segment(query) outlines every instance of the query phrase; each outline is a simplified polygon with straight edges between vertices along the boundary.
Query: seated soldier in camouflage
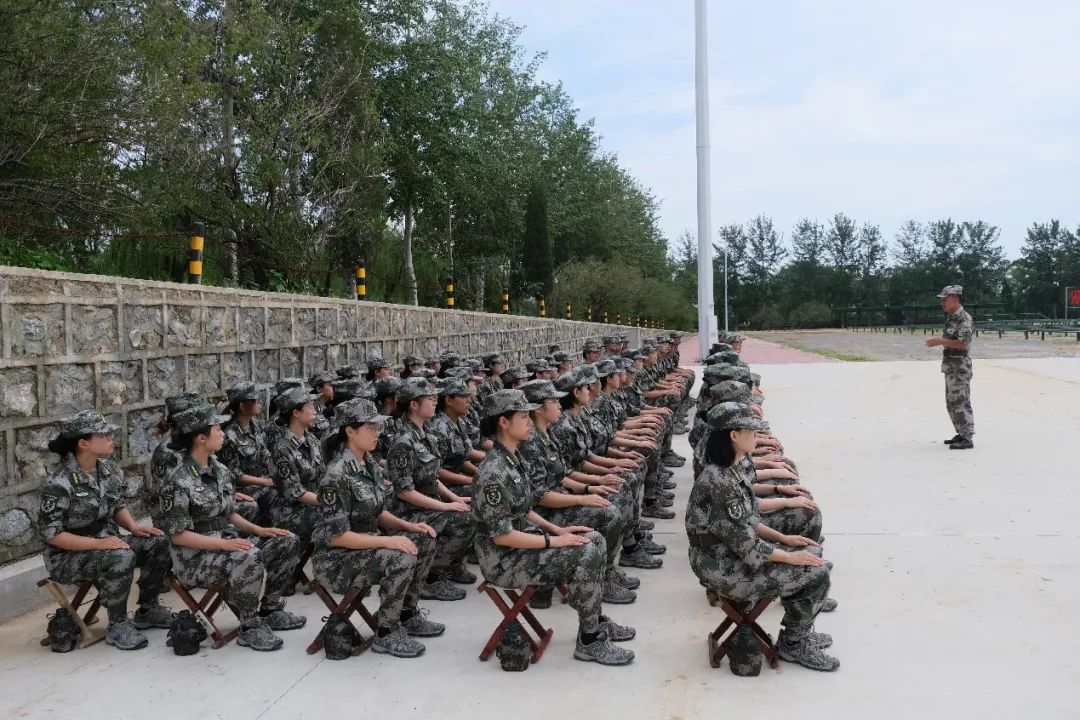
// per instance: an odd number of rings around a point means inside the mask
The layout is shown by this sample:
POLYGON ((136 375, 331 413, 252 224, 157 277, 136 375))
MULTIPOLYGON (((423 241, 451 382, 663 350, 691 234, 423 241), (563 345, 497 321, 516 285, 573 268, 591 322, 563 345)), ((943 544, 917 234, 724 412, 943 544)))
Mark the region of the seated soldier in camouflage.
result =
POLYGON ((757 433, 763 426, 742 403, 720 403, 709 411, 708 420, 711 430, 706 465, 689 498, 685 522, 690 546, 689 557, 691 566, 702 584, 727 599, 748 605, 764 597, 779 597, 785 612, 776 648, 779 657, 815 670, 831 671, 839 667, 839 661, 821 652, 832 643, 830 636, 814 632, 814 621, 826 600, 830 584, 829 570, 820 555, 820 546, 809 538, 782 534, 762 523, 756 498, 740 467, 741 460, 755 447, 757 433))
POLYGON ((223 427, 225 438, 217 457, 231 472, 235 482, 246 490, 248 496, 254 500, 254 511, 248 511, 244 502, 238 508, 239 513, 255 524, 268 525, 272 523, 271 509, 277 495, 270 472, 271 456, 265 431, 261 423, 262 407, 261 395, 256 389, 254 383, 243 382, 232 386, 226 391, 229 402, 227 413, 233 418, 223 427))
POLYGON ((387 454, 386 477, 392 484, 397 501, 389 506, 392 513, 406 521, 427 523, 438 532, 436 556, 426 582, 421 591, 421 598, 448 601, 463 600, 466 595, 465 591, 453 584, 455 580, 465 582, 469 578, 460 575, 475 529, 469 510, 470 499, 456 494, 438 479, 438 474, 442 463, 438 441, 428 431, 428 423, 435 413, 438 388, 425 378, 411 378, 404 382, 398 393, 401 427, 387 454))
POLYGON ((500 390, 485 399, 483 411, 484 434, 495 437, 493 448, 479 467, 473 513, 480 528, 475 543, 481 569, 486 580, 496 586, 520 589, 528 585, 553 585, 562 582, 569 586, 569 603, 579 614, 579 627, 574 655, 576 659, 608 665, 626 665, 634 659, 634 652, 615 646, 613 642, 628 641, 636 635, 633 628, 620 626, 602 613, 602 588, 606 571, 606 546, 603 536, 587 527, 579 526, 558 527, 533 511, 533 493, 523 458, 518 452, 519 444, 528 438, 531 428, 530 411, 537 409, 519 390, 500 390))
POLYGON ((283 641, 273 632, 296 629, 304 626, 306 619, 286 611, 282 595, 298 564, 300 542, 298 537, 286 530, 255 525, 236 512, 232 475, 214 456, 225 440, 220 424, 228 419, 210 405, 202 405, 177 413, 171 447, 182 454, 182 463, 171 472, 162 489, 161 508, 164 520, 163 530, 170 538, 174 573, 185 586, 207 588, 223 584, 228 586, 228 603, 242 625, 237 644, 261 651, 277 650, 283 641))
POLYGON ((378 414, 375 404, 365 399, 354 399, 338 405, 327 447, 331 458, 318 490, 320 516, 313 537, 316 548, 312 560, 315 580, 341 594, 351 588, 367 589, 378 583, 381 603, 376 616, 377 628, 372 650, 400 657, 418 657, 426 648, 411 637, 436 637, 444 632, 445 626, 426 619, 417 607, 421 586, 435 556, 435 530, 425 523, 406 522, 386 510, 389 491, 380 468, 371 454, 377 446, 381 425, 388 417, 378 414), (393 534, 380 534, 380 528, 393 534))
POLYGON ((554 384, 557 390, 567 394, 559 400, 564 411, 558 421, 550 426, 550 432, 563 452, 563 460, 571 470, 569 476, 572 480, 585 484, 608 486, 627 496, 626 501, 633 506, 633 521, 623 539, 620 565, 642 569, 657 569, 664 563, 660 558, 654 557, 643 543, 651 543, 646 531, 640 524, 643 478, 636 471, 638 466, 635 460, 602 457, 594 453, 592 435, 584 416, 584 411, 592 401, 590 386, 592 382, 591 376, 575 370, 558 377, 554 384))
POLYGON ((153 433, 162 438, 153 451, 149 471, 144 479, 142 491, 142 500, 150 515, 155 527, 161 527, 160 498, 160 489, 168 475, 181 462, 181 455, 170 448, 169 444, 174 426, 173 419, 177 413, 204 403, 198 393, 186 392, 176 395, 170 396, 165 399, 166 414, 158 423, 153 433))
MULTIPOLYGON (((593 528, 604 537, 606 545, 606 571, 603 588, 603 603, 626 604, 636 601, 636 596, 631 587, 639 587, 640 581, 625 574, 616 565, 618 553, 634 520, 634 502, 629 492, 620 492, 611 486, 580 483, 568 477, 570 469, 564 461, 562 448, 550 432, 550 426, 559 420, 562 413, 560 400, 568 394, 558 391, 550 380, 535 380, 527 383, 521 388, 529 402, 538 406, 531 414, 533 427, 528 438, 519 445, 519 452, 524 460, 532 488, 535 508, 542 517, 557 525, 581 525, 593 528)), ((537 591, 530 603, 533 607, 550 607, 553 586, 544 586, 537 591)))
POLYGON ((392 374, 389 364, 384 358, 375 358, 368 360, 367 365, 368 369, 367 374, 367 380, 374 383, 378 380, 390 378, 392 374))
MULTIPOLYGON (((272 421, 279 413, 277 404, 279 399, 286 391, 297 388, 302 388, 306 385, 301 378, 284 378, 276 381, 270 394, 268 413, 272 421)), ((270 422, 265 428, 267 443, 272 452, 277 443, 286 433, 287 428, 274 422, 270 422)))
POLYGON ((122 650, 133 650, 145 647, 148 641, 140 629, 170 627, 174 614, 158 604, 158 598, 171 563, 166 539, 160 529, 138 523, 126 506, 126 485, 122 470, 109 459, 114 447, 113 438, 119 427, 110 424, 96 411, 82 411, 61 421, 59 433, 49 443, 49 449, 62 459, 48 476, 42 488, 38 524, 45 546, 43 560, 51 578, 63 585, 94 581, 99 587, 99 598, 109 614, 105 642, 122 650), (140 568, 138 609, 130 620, 126 611, 135 567, 140 568), (117 527, 126 529, 132 535, 121 538, 117 527))
POLYGON ((309 430, 321 441, 324 439, 329 429, 333 413, 335 390, 334 384, 335 374, 325 371, 312 375, 309 379, 309 384, 316 397, 315 403, 316 415, 315 421, 309 430))
POLYGON ((287 529, 304 539, 309 538, 318 517, 316 492, 325 466, 321 444, 310 430, 316 416, 314 397, 303 388, 292 388, 278 397, 276 424, 285 430, 271 450, 272 462, 272 476, 278 493, 271 511, 275 526, 287 529))
POLYGON ((501 354, 495 353, 484 356, 483 361, 483 365, 487 376, 478 389, 478 400, 482 402, 489 394, 502 388, 501 375, 507 366, 506 359, 501 354))
POLYGON ((397 394, 403 381, 394 377, 389 377, 377 381, 373 384, 376 406, 387 419, 382 425, 378 446, 374 455, 381 467, 385 467, 385 459, 390 447, 400 428, 400 419, 397 414, 398 410, 397 394))
POLYGON ((438 444, 442 461, 438 476, 439 480, 459 494, 466 496, 472 496, 472 484, 477 465, 484 457, 484 453, 473 448, 466 417, 473 402, 472 391, 461 377, 450 377, 442 380, 442 390, 437 400, 437 414, 428 424, 428 429, 438 444))

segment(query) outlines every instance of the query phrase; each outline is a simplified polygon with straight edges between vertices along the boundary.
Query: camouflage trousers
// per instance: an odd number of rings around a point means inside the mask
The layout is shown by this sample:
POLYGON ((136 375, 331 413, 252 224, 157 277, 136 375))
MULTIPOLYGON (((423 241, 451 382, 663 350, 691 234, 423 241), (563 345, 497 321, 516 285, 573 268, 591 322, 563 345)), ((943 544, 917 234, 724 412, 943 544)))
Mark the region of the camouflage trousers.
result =
POLYGON ((276 610, 285 606, 281 596, 292 577, 299 560, 300 540, 294 533, 286 536, 263 538, 245 538, 254 544, 253 550, 245 551, 200 550, 172 545, 173 573, 185 586, 205 588, 221 585, 228 585, 228 604, 243 625, 252 623, 259 609, 276 610))
POLYGON ((462 564, 471 548, 476 529, 476 525, 471 512, 441 511, 427 510, 395 499, 387 508, 391 513, 404 520, 425 523, 434 528, 437 534, 435 551, 429 574, 433 581, 439 579, 449 571, 453 566, 462 564))
POLYGON ((499 587, 521 589, 528 585, 553 586, 558 583, 566 583, 569 590, 568 602, 578 613, 581 632, 589 633, 596 632, 602 610, 602 587, 607 568, 605 561, 607 550, 603 537, 597 532, 586 533, 591 542, 582 546, 528 550, 498 546, 489 538, 477 538, 475 544, 481 571, 486 581, 499 587))
POLYGON ((943 365, 946 407, 956 433, 967 439, 972 439, 975 431, 973 412, 970 399, 970 382, 973 375, 970 359, 964 358, 966 362, 962 364, 958 363, 943 365))
POLYGON ((236 487, 239 492, 246 494, 253 498, 254 502, 237 501, 236 510, 239 514, 250 522, 265 527, 274 526, 273 507, 278 494, 274 488, 251 485, 240 485, 236 487))
POLYGON ((126 536, 122 538, 130 549, 106 550, 66 551, 47 545, 44 555, 44 562, 50 576, 61 584, 73 584, 92 581, 98 585, 102 605, 107 609, 111 621, 118 621, 125 616, 135 568, 140 568, 138 604, 142 608, 155 606, 171 564, 168 538, 163 536, 143 537, 126 536))
POLYGON ((312 562, 315 580, 337 593, 344 593, 350 588, 365 589, 379 584, 380 605, 376 617, 379 627, 393 629, 399 625, 402 608, 416 609, 421 586, 427 575, 435 555, 436 540, 423 533, 407 533, 406 536, 416 544, 418 552, 415 556, 404 552, 382 548, 359 550, 336 548, 318 548, 313 555, 312 562))
MULTIPOLYGON (((761 513, 761 520, 767 526, 781 533, 807 537, 819 543, 822 536, 823 522, 820 508, 813 510, 805 508, 785 508, 779 510, 761 513)), ((761 484, 776 485, 792 485, 797 483, 789 480, 765 480, 761 484)), ((788 496, 776 495, 777 499, 788 496)))
POLYGON ((603 496, 613 503, 607 507, 578 506, 554 509, 535 507, 541 516, 553 523, 563 527, 577 525, 590 527, 603 537, 606 545, 606 563, 608 572, 614 572, 616 558, 625 538, 633 535, 629 531, 635 521, 632 495, 625 488, 619 492, 603 496))
MULTIPOLYGON (((745 563, 718 557, 712 549, 691 547, 689 551, 690 564, 702 585, 715 591, 724 598, 739 602, 750 602, 767 597, 779 597, 784 609, 782 636, 792 642, 798 641, 813 629, 815 619, 828 595, 831 577, 826 567, 795 566, 767 561, 759 570, 751 570, 745 563)), ((820 554, 820 548, 813 548, 816 554, 820 554)))
POLYGON ((278 497, 273 504, 272 511, 273 526, 286 529, 302 538, 310 538, 320 514, 318 507, 286 500, 278 497))

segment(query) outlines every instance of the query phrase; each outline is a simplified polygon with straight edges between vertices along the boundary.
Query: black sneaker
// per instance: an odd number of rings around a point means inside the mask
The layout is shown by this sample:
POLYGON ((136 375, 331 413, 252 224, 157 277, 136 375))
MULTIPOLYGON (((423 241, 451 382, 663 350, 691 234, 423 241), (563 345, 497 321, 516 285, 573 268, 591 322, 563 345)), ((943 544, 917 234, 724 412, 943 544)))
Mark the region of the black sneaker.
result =
POLYGON ((962 438, 948 446, 953 450, 958 450, 973 449, 974 445, 972 440, 964 438, 962 438))
POLYGON ((944 441, 944 444, 951 445, 963 439, 962 435, 957 434, 952 438, 944 441))

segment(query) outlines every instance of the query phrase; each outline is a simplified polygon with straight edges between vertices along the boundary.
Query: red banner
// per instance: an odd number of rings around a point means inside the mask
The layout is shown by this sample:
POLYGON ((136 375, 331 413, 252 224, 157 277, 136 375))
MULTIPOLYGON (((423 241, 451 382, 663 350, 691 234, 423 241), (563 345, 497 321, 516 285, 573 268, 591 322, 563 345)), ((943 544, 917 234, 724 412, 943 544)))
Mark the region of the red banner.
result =
POLYGON ((1080 306, 1080 288, 1071 288, 1069 295, 1069 306, 1080 306))

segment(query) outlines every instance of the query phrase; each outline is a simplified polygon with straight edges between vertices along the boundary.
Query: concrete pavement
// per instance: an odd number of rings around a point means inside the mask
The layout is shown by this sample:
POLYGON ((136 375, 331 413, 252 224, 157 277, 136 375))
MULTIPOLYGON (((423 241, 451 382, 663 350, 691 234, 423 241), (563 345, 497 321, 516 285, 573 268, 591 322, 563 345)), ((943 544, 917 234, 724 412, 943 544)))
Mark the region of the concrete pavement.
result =
MULTIPOLYGON (((952 434, 944 408, 942 379, 934 362, 754 364, 764 378, 767 415, 825 511, 826 556, 835 562, 833 596, 841 602, 838 612, 819 618, 818 629, 832 634, 842 666, 835 674, 814 673, 788 664, 755 678, 736 678, 725 667, 713 671, 706 662, 705 636, 721 619, 688 568, 682 516, 691 481, 689 465, 677 471, 677 520, 657 522, 657 539, 669 546, 663 570, 639 573, 644 582, 636 605, 606 608, 615 619, 637 627, 636 662, 628 668, 603 668, 571 659, 576 617, 567 605, 539 613, 556 631, 543 660, 525 673, 503 673, 494 659, 482 664, 475 657, 500 616, 488 600, 473 591, 463 603, 425 603, 434 619, 448 624, 446 636, 427 641, 428 653, 415 661, 368 654, 339 663, 303 653, 326 611, 314 596, 295 597, 289 608, 307 613, 310 627, 284 635, 287 646, 277 653, 259 654, 234 645, 181 659, 164 646, 164 631, 150 631, 151 647, 128 655, 103 644, 59 656, 37 646, 46 621, 40 610, 0 627, 0 716, 9 718, 112 717, 279 719, 353 714, 380 717, 545 718, 589 715, 674 720, 723 717, 876 718, 1076 717, 1080 664, 1073 650, 1080 583, 1076 521, 1080 514, 1074 458, 1080 424, 1080 362, 1070 359, 980 361, 976 365, 973 400, 978 430, 975 451, 948 451, 940 441, 952 434)), ((775 604, 763 617, 766 630, 777 632, 781 611, 775 604)), ((685 435, 674 446, 688 455, 685 435)))

